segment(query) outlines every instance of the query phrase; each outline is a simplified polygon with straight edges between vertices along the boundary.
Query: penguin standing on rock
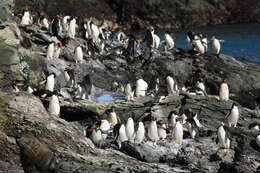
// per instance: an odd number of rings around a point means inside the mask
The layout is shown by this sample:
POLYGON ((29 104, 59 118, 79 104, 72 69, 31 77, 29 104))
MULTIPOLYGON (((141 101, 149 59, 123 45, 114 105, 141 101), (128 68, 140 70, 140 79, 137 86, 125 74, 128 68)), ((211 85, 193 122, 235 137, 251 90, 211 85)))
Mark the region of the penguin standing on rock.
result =
POLYGON ((60 16, 58 15, 56 15, 53 20, 52 22, 51 29, 52 32, 54 36, 56 36, 59 40, 60 38, 60 33, 62 29, 61 23, 60 20, 60 16))
POLYGON ((47 90, 53 92, 54 91, 55 81, 55 77, 56 77, 55 73, 51 73, 47 78, 45 86, 45 90, 47 90))
POLYGON ((225 118, 227 118, 228 123, 229 127, 236 127, 239 117, 239 114, 238 103, 234 102, 232 105, 231 109, 228 114, 227 114, 225 118))
POLYGON ((141 78, 139 78, 136 82, 136 92, 135 90, 136 97, 144 97, 146 94, 147 88, 148 90, 148 85, 146 81, 145 81, 141 78))
POLYGON ((220 40, 216 38, 215 37, 214 35, 211 40, 212 45, 212 49, 214 50, 217 55, 219 55, 221 47, 221 44, 219 43, 224 42, 226 42, 224 40, 220 40))
POLYGON ((74 81, 71 75, 72 75, 73 71, 72 73, 73 69, 70 67, 68 66, 64 68, 64 78, 66 83, 66 87, 67 87, 71 88, 74 84, 74 81))
POLYGON ((187 122, 188 126, 188 130, 190 134, 192 139, 194 139, 200 127, 201 128, 202 126, 197 117, 197 114, 196 114, 190 119, 188 119, 188 124, 187 122))
POLYGON ((178 114, 177 110, 174 110, 170 112, 168 117, 169 121, 169 128, 170 126, 172 130, 175 126, 177 122, 178 114))
POLYGON ((22 20, 21 21, 21 25, 25 25, 23 26, 29 25, 33 23, 33 19, 31 15, 30 16, 29 7, 27 6, 24 11, 23 14, 22 20))
POLYGON ((106 120, 101 120, 100 129, 102 133, 102 136, 104 140, 107 138, 110 128, 110 125, 108 121, 106 120))
POLYGON ((158 136, 160 140, 164 140, 165 139, 167 135, 167 131, 165 122, 163 120, 159 120, 157 124, 158 124, 158 136))
POLYGON ((55 46, 54 48, 55 44, 56 43, 52 42, 48 45, 46 58, 49 60, 52 60, 54 58, 54 54, 55 46))
POLYGON ((68 37, 72 39, 75 39, 76 31, 76 18, 74 17, 73 19, 72 17, 69 23, 68 36, 68 37))
POLYGON ((131 117, 129 117, 126 123, 126 127, 125 125, 126 130, 126 134, 129 141, 134 142, 135 135, 134 122, 133 118, 131 117))
POLYGON ((75 56, 74 56, 76 63, 80 63, 80 65, 83 61, 83 53, 82 49, 80 45, 78 45, 75 49, 75 56))
POLYGON ((50 114, 57 116, 60 114, 60 108, 59 99, 57 94, 53 94, 51 97, 51 99, 49 103, 48 110, 50 114))
POLYGON ((173 142, 178 144, 180 145, 182 144, 183 136, 183 128, 182 124, 178 121, 177 120, 175 127, 173 129, 172 134, 172 138, 173 142))
POLYGON ((127 83, 127 84, 124 90, 125 92, 127 102, 128 101, 134 101, 134 91, 132 91, 132 88, 130 83, 127 83))
POLYGON ((151 119, 150 123, 148 127, 148 136, 150 140, 156 143, 159 139, 158 133, 157 122, 156 123, 157 118, 155 113, 153 111, 151 114, 151 119))
POLYGON ((174 41, 169 32, 170 31, 166 31, 164 35, 165 37, 165 52, 167 52, 172 49, 173 49, 175 45, 174 42, 174 41))
POLYGON ((108 111, 108 120, 111 126, 112 127, 113 127, 117 124, 120 123, 120 120, 115 111, 115 107, 113 106, 112 105, 111 110, 108 111))
POLYGON ((121 147, 121 143, 128 140, 126 133, 125 125, 123 124, 117 124, 114 128, 114 130, 113 130, 116 141, 119 147, 120 149, 121 147))
POLYGON ((102 136, 102 133, 100 127, 95 127, 92 131, 90 138, 95 145, 100 145, 100 143, 104 140, 102 136))
POLYGON ((229 140, 228 135, 225 130, 223 126, 223 122, 222 125, 219 126, 217 133, 217 143, 219 143, 221 148, 224 148, 226 152, 230 147, 230 138, 229 140))
POLYGON ((201 37, 199 35, 195 35, 194 37, 194 41, 193 39, 192 44, 197 52, 199 53, 197 54, 204 54, 205 52, 205 48, 202 43, 201 37))
POLYGON ((166 80, 167 86, 168 94, 173 94, 178 92, 178 87, 176 83, 172 77, 171 76, 167 76, 166 80))
POLYGON ((260 148, 260 136, 259 134, 256 138, 256 143, 259 148, 260 148))
POLYGON ((135 141, 133 142, 137 143, 140 143, 144 140, 145 136, 145 128, 143 122, 138 122, 137 126, 136 130, 137 128, 135 136, 135 141))
POLYGON ((229 87, 227 83, 227 81, 228 80, 224 79, 221 84, 220 86, 219 95, 219 99, 222 101, 228 101, 229 99, 229 87))

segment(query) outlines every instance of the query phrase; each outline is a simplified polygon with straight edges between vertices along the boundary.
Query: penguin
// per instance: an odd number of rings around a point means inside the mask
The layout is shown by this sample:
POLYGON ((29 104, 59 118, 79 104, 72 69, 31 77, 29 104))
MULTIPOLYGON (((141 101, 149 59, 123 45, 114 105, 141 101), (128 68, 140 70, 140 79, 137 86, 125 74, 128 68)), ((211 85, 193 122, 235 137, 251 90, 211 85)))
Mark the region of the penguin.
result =
POLYGON ((202 127, 202 126, 197 117, 197 114, 196 114, 191 118, 193 119, 188 119, 187 122, 188 120, 187 124, 188 126, 188 130, 190 134, 192 139, 194 139, 197 133, 198 129, 202 127))
POLYGON ((59 58, 61 51, 61 49, 62 43, 57 43, 55 46, 53 56, 53 58, 57 59, 55 58, 59 58))
POLYGON ((125 93, 127 102, 128 101, 134 101, 134 91, 132 91, 131 84, 129 83, 128 82, 125 88, 125 93))
POLYGON ((207 34, 201 34, 201 39, 202 45, 204 46, 205 54, 208 50, 208 46, 207 43, 208 45, 207 34))
POLYGON ((125 125, 126 130, 126 134, 129 141, 134 142, 135 135, 134 122, 133 118, 131 117, 129 117, 126 123, 126 127, 125 125))
POLYGON ((55 44, 56 43, 52 42, 48 45, 46 58, 49 60, 52 60, 54 57, 54 48, 55 50, 54 46, 55 44))
POLYGON ((66 87, 67 87, 71 88, 74 84, 74 81, 70 75, 70 73, 73 73, 71 71, 73 70, 68 66, 64 68, 64 78, 66 83, 66 87))
POLYGON ((196 131, 192 123, 190 122, 187 123, 188 127, 188 130, 192 139, 194 139, 196 135, 196 131))
POLYGON ((32 24, 33 22, 32 16, 30 14, 29 10, 25 9, 23 15, 21 22, 21 25, 25 25, 24 26, 32 24))
POLYGON ((171 127, 172 130, 175 126, 177 122, 178 114, 177 110, 174 110, 170 112, 168 116, 169 122, 168 128, 169 127, 171 127))
POLYGON ((249 129, 254 129, 252 130, 260 131, 260 122, 255 122, 253 123, 252 123, 249 125, 249 129))
POLYGON ((107 138, 110 128, 110 123, 106 120, 101 120, 100 129, 102 133, 102 136, 104 140, 107 138))
POLYGON ((183 128, 182 124, 178 121, 177 120, 175 127, 173 129, 172 134, 172 138, 173 142, 178 144, 180 145, 182 144, 183 136, 183 128))
POLYGON ((177 93, 177 87, 176 83, 175 83, 173 78, 171 76, 167 76, 166 80, 167 86, 168 94, 173 94, 177 93))
POLYGON ((193 47, 192 43, 194 39, 194 34, 195 36, 194 32, 190 31, 188 33, 187 31, 186 40, 188 46, 193 48, 193 47))
POLYGON ((55 73, 51 73, 47 78, 45 88, 45 90, 48 90, 52 92, 54 91, 55 81, 55 77, 56 77, 55 73))
POLYGON ((196 83, 196 87, 200 88, 202 91, 206 92, 205 85, 203 82, 203 79, 201 78, 200 77, 196 83))
POLYGON ((256 143, 259 148, 260 146, 260 136, 259 134, 256 138, 256 143))
POLYGON ((157 122, 158 126, 158 136, 160 140, 164 140, 165 139, 167 134, 165 133, 167 133, 166 126, 165 122, 162 120, 160 120, 157 122))
POLYGON ((51 97, 51 99, 49 103, 48 110, 50 114, 58 116, 60 113, 60 108, 59 99, 57 95, 53 94, 51 97))
POLYGON ((146 95, 146 92, 148 88, 148 85, 146 81, 145 81, 141 78, 139 78, 136 82, 136 89, 135 93, 136 97, 142 97, 146 95))
POLYGON ((212 46, 212 48, 217 55, 219 55, 221 47, 221 44, 219 43, 224 42, 224 40, 220 40, 216 38, 215 37, 214 35, 211 40, 212 46))
POLYGON ((179 115, 180 122, 183 126, 186 122, 187 118, 188 117, 184 114, 186 113, 182 113, 180 117, 179 115))
POLYGON ((225 130, 223 126, 223 122, 222 125, 220 125, 218 129, 217 136, 218 143, 219 143, 221 148, 228 149, 230 148, 230 139, 228 137, 227 132, 226 134, 225 130))
POLYGON ((76 19, 74 16, 74 19, 73 17, 69 23, 68 36, 68 37, 74 39, 75 39, 76 29, 76 19))
POLYGON ((83 99, 83 100, 87 98, 88 96, 86 92, 86 90, 83 84, 82 86, 80 82, 77 86, 76 94, 76 98, 83 99))
MULTIPOLYGON (((193 119, 195 123, 198 128, 202 128, 203 127, 198 118, 196 117, 199 115, 195 114, 193 118, 193 119)), ((201 113, 201 108, 200 111, 201 113)))
POLYGON ((114 128, 114 132, 117 144, 118 144, 119 148, 121 148, 121 143, 127 141, 128 139, 126 133, 125 125, 123 124, 117 124, 114 128))
POLYGON ((32 86, 28 86, 27 89, 27 93, 29 94, 31 94, 35 91, 30 87, 32 86))
POLYGON ((58 15, 56 15, 53 20, 51 26, 51 30, 53 35, 57 37, 59 40, 60 38, 60 36, 59 36, 62 29, 61 23, 60 20, 60 16, 58 15))
POLYGON ((193 39, 192 44, 197 52, 200 54, 204 54, 205 53, 205 49, 202 43, 201 38, 199 35, 195 35, 194 37, 194 41, 193 39))
POLYGON ((150 123, 148 127, 148 136, 150 140, 156 143, 159 139, 158 132, 157 124, 156 120, 157 118, 155 113, 153 111, 151 114, 151 119, 150 123))
POLYGON ((115 111, 115 107, 113 106, 112 106, 110 111, 109 109, 108 116, 108 120, 111 126, 112 127, 113 127, 117 124, 120 123, 120 120, 115 111))
POLYGON ((232 105, 231 109, 227 115, 224 117, 227 119, 229 127, 236 127, 239 117, 239 114, 238 103, 234 102, 232 105))
POLYGON ((167 52, 172 49, 173 49, 175 45, 174 41, 169 32, 170 31, 166 31, 164 35, 165 39, 165 52, 167 52))
POLYGON ((94 43, 97 43, 99 38, 99 34, 100 34, 98 26, 93 23, 92 18, 90 18, 90 24, 89 22, 91 31, 90 34, 91 32, 91 38, 93 39, 94 43))
POLYGON ((95 127, 92 131, 90 138, 95 145, 100 145, 100 143, 104 140, 102 134, 100 127, 95 127))
POLYGON ((157 49, 159 48, 160 43, 160 39, 158 35, 154 34, 154 28, 152 27, 151 26, 150 30, 152 37, 153 41, 152 42, 152 48, 157 49))
POLYGON ((42 26, 43 27, 48 30, 49 30, 49 22, 47 18, 48 17, 44 17, 42 20, 41 24, 42 26))
POLYGON ((143 122, 138 122, 137 126, 136 130, 137 129, 135 134, 135 138, 134 142, 136 143, 140 143, 144 140, 145 134, 145 128, 143 122))
POLYGON ((69 24, 70 16, 64 16, 62 20, 62 26, 65 33, 67 33, 69 29, 69 24))
POLYGON ((228 80, 224 79, 221 84, 220 86, 219 95, 219 99, 222 101, 228 101, 229 99, 229 87, 227 83, 227 81, 228 80))
POLYGON ((80 45, 78 45, 75 49, 75 53, 74 58, 76 62, 76 63, 80 63, 80 65, 83 61, 83 53, 82 49, 80 45))

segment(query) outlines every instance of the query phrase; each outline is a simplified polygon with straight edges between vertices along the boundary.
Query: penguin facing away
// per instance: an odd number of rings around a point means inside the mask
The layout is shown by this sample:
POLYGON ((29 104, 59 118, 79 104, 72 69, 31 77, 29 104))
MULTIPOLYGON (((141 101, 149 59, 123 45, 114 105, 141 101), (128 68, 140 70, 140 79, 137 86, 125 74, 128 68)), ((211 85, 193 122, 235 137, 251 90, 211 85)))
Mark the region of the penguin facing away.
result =
POLYGON ((125 88, 125 93, 127 102, 128 101, 134 101, 134 91, 132 91, 132 88, 130 83, 127 83, 126 87, 125 88))
POLYGON ((232 105, 231 109, 227 115, 224 117, 227 119, 229 127, 236 127, 239 117, 239 114, 238 103, 234 102, 232 105))
POLYGON ((136 97, 142 97, 146 95, 146 92, 148 88, 148 86, 147 82, 142 79, 138 79, 136 82, 136 92, 135 90, 136 97))
POLYGON ((109 112, 108 116, 108 120, 111 126, 113 127, 120 122, 120 120, 115 111, 115 107, 113 106, 112 106, 110 111, 109 112))

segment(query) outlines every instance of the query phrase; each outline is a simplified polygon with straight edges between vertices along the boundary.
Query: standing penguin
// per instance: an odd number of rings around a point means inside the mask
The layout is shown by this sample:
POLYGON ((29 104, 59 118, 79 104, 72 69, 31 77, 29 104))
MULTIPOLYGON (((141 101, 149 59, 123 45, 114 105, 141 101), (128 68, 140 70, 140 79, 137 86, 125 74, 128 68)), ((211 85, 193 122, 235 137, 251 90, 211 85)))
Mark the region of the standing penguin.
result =
POLYGON ((118 124, 114 127, 114 131, 116 142, 118 143, 119 147, 120 149, 121 147, 121 143, 128 140, 126 133, 125 125, 123 124, 118 124))
POLYGON ((60 106, 58 96, 54 94, 54 96, 53 94, 49 103, 48 110, 50 114, 58 116, 60 113, 60 106))
POLYGON ((45 89, 50 91, 53 92, 54 90, 55 83, 55 79, 56 75, 53 73, 51 73, 47 78, 46 82, 45 89))
POLYGON ((178 114, 177 110, 174 110, 170 112, 168 117, 169 119, 169 125, 168 128, 169 126, 172 130, 174 128, 177 122, 178 114))
POLYGON ((49 29, 49 22, 46 16, 44 17, 43 18, 41 24, 43 28, 47 29, 48 31, 49 29))
POLYGON ((223 126, 223 123, 218 129, 217 136, 219 137, 217 138, 218 142, 219 143, 221 148, 228 149, 230 148, 230 140, 227 136, 227 135, 223 126))
POLYGON ((28 86, 27 88, 27 92, 28 94, 32 94, 34 91, 31 86, 28 86))
POLYGON ((193 39, 192 43, 196 51, 200 54, 204 54, 205 53, 205 49, 202 43, 201 38, 199 35, 195 35, 194 37, 194 41, 193 39))
POLYGON ((67 87, 71 88, 74 84, 74 81, 70 74, 72 73, 72 68, 68 66, 64 68, 64 78, 66 83, 66 87, 67 87))
POLYGON ((219 55, 221 47, 221 44, 219 43, 224 42, 224 40, 220 40, 216 38, 215 37, 214 35, 211 40, 212 42, 212 48, 215 52, 218 56, 219 55))
POLYGON ((57 36, 55 37, 60 38, 60 36, 59 36, 62 29, 61 23, 60 20, 60 16, 58 15, 56 15, 53 20, 52 22, 51 29, 52 32, 54 36, 57 36))
POLYGON ((165 139, 167 134, 166 135, 167 130, 166 129, 166 125, 164 121, 163 120, 159 120, 157 124, 158 124, 158 136, 160 140, 164 140, 165 139))
POLYGON ((137 126, 137 130, 135 136, 135 143, 140 143, 144 140, 145 134, 145 128, 143 122, 138 122, 137 126))
POLYGON ((135 90, 136 97, 142 97, 146 95, 146 92, 148 88, 148 85, 146 81, 145 81, 141 78, 139 78, 136 82, 136 92, 135 90))
POLYGON ((166 80, 167 86, 168 94, 173 94, 177 93, 177 89, 178 91, 177 87, 176 83, 175 83, 173 78, 171 76, 167 76, 166 80))
POLYGON ((231 109, 228 114, 227 114, 225 118, 227 118, 228 123, 229 127, 236 127, 239 117, 239 114, 238 103, 234 102, 232 105, 231 109))
POLYGON ((70 16, 64 16, 62 20, 62 26, 65 34, 66 33, 67 33, 69 29, 69 24, 70 16))
POLYGON ((82 49, 80 45, 78 45, 75 49, 75 56, 74 56, 76 63, 80 63, 80 65, 83 61, 83 53, 82 49))
POLYGON ((69 24, 68 35, 70 38, 74 39, 75 38, 76 30, 76 18, 74 18, 76 17, 72 18, 69 24))
POLYGON ((113 106, 112 106, 110 111, 109 109, 108 116, 108 120, 111 126, 112 127, 113 127, 120 122, 120 120, 115 111, 115 107, 113 106))
POLYGON ((95 145, 99 145, 104 139, 103 139, 101 130, 99 126, 98 126, 93 129, 90 137, 92 141, 95 145))
POLYGON ((194 35, 195 35, 193 31, 188 31, 186 37, 186 41, 188 46, 193 48, 193 47, 192 43, 194 39, 194 35))
POLYGON ((219 93, 219 97, 221 101, 228 101, 229 99, 229 87, 227 83, 227 81, 228 80, 224 79, 221 84, 220 87, 219 93))
POLYGON ((33 23, 33 20, 27 7, 24 11, 23 16, 21 21, 21 25, 29 25, 33 23))
POLYGON ((182 125, 178 120, 172 132, 172 138, 173 142, 174 142, 181 145, 182 144, 183 136, 183 127, 182 125))
POLYGON ((191 136, 191 138, 192 138, 194 139, 197 133, 198 129, 202 127, 202 126, 197 117, 197 114, 195 114, 192 119, 188 119, 188 124, 187 122, 188 128, 188 130, 191 136))
POLYGON ((126 134, 129 141, 133 142, 135 137, 135 136, 134 121, 132 117, 129 117, 126 123, 126 127, 125 125, 126 130, 126 134))
POLYGON ((102 134, 103 139, 105 140, 107 137, 110 129, 110 125, 108 121, 106 120, 101 120, 101 123, 100 127, 102 134))
POLYGON ((54 48, 55 50, 54 46, 55 44, 56 43, 52 42, 48 45, 46 58, 49 60, 52 60, 54 57, 54 48))
POLYGON ((170 31, 166 31, 164 35, 165 37, 165 52, 167 52, 172 49, 174 48, 174 41, 169 32, 170 31))
POLYGON ((54 59, 59 58, 61 51, 61 49, 62 43, 57 43, 55 46, 54 51, 53 58, 56 58, 54 59))
POLYGON ((206 91, 205 86, 204 82, 203 84, 203 79, 201 78, 200 77, 196 83, 196 87, 200 88, 201 90, 205 92, 206 91))
POLYGON ((152 27, 151 26, 150 30, 152 37, 153 41, 152 42, 152 48, 157 49, 158 49, 160 44, 160 40, 159 36, 154 33, 154 28, 152 27))
POLYGON ((125 88, 125 93, 127 101, 134 101, 134 91, 132 91, 131 84, 129 83, 128 82, 125 88))
POLYGON ((151 119, 150 123, 148 127, 148 136, 151 141, 156 142, 159 140, 158 131, 156 119, 157 119, 156 115, 153 111, 151 114, 151 119))
POLYGON ((208 45, 207 34, 201 34, 201 40, 202 44, 204 47, 205 53, 206 53, 208 49, 208 47, 207 43, 208 45))

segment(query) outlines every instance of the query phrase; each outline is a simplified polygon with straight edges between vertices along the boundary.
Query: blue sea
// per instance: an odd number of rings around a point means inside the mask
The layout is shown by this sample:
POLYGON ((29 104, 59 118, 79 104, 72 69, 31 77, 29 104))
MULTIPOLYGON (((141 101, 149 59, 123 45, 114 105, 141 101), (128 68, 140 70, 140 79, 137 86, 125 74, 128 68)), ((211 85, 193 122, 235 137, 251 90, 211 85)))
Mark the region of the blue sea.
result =
MULTIPOLYGON (((254 62, 260 62, 260 24, 241 24, 237 25, 222 25, 203 27, 191 29, 197 33, 203 33, 208 35, 208 40, 210 40, 212 36, 214 36, 219 39, 225 40, 225 42, 221 44, 222 48, 220 53, 230 55, 236 57, 241 57, 254 62)), ((188 30, 180 29, 176 29, 174 30, 169 30, 175 37, 175 43, 176 47, 181 48, 189 49, 186 43, 186 34, 188 30)), ((155 32, 155 33, 159 35, 162 41, 164 39, 164 35, 163 37, 164 31, 155 32)), ((210 45, 208 50, 211 51, 210 45)))

